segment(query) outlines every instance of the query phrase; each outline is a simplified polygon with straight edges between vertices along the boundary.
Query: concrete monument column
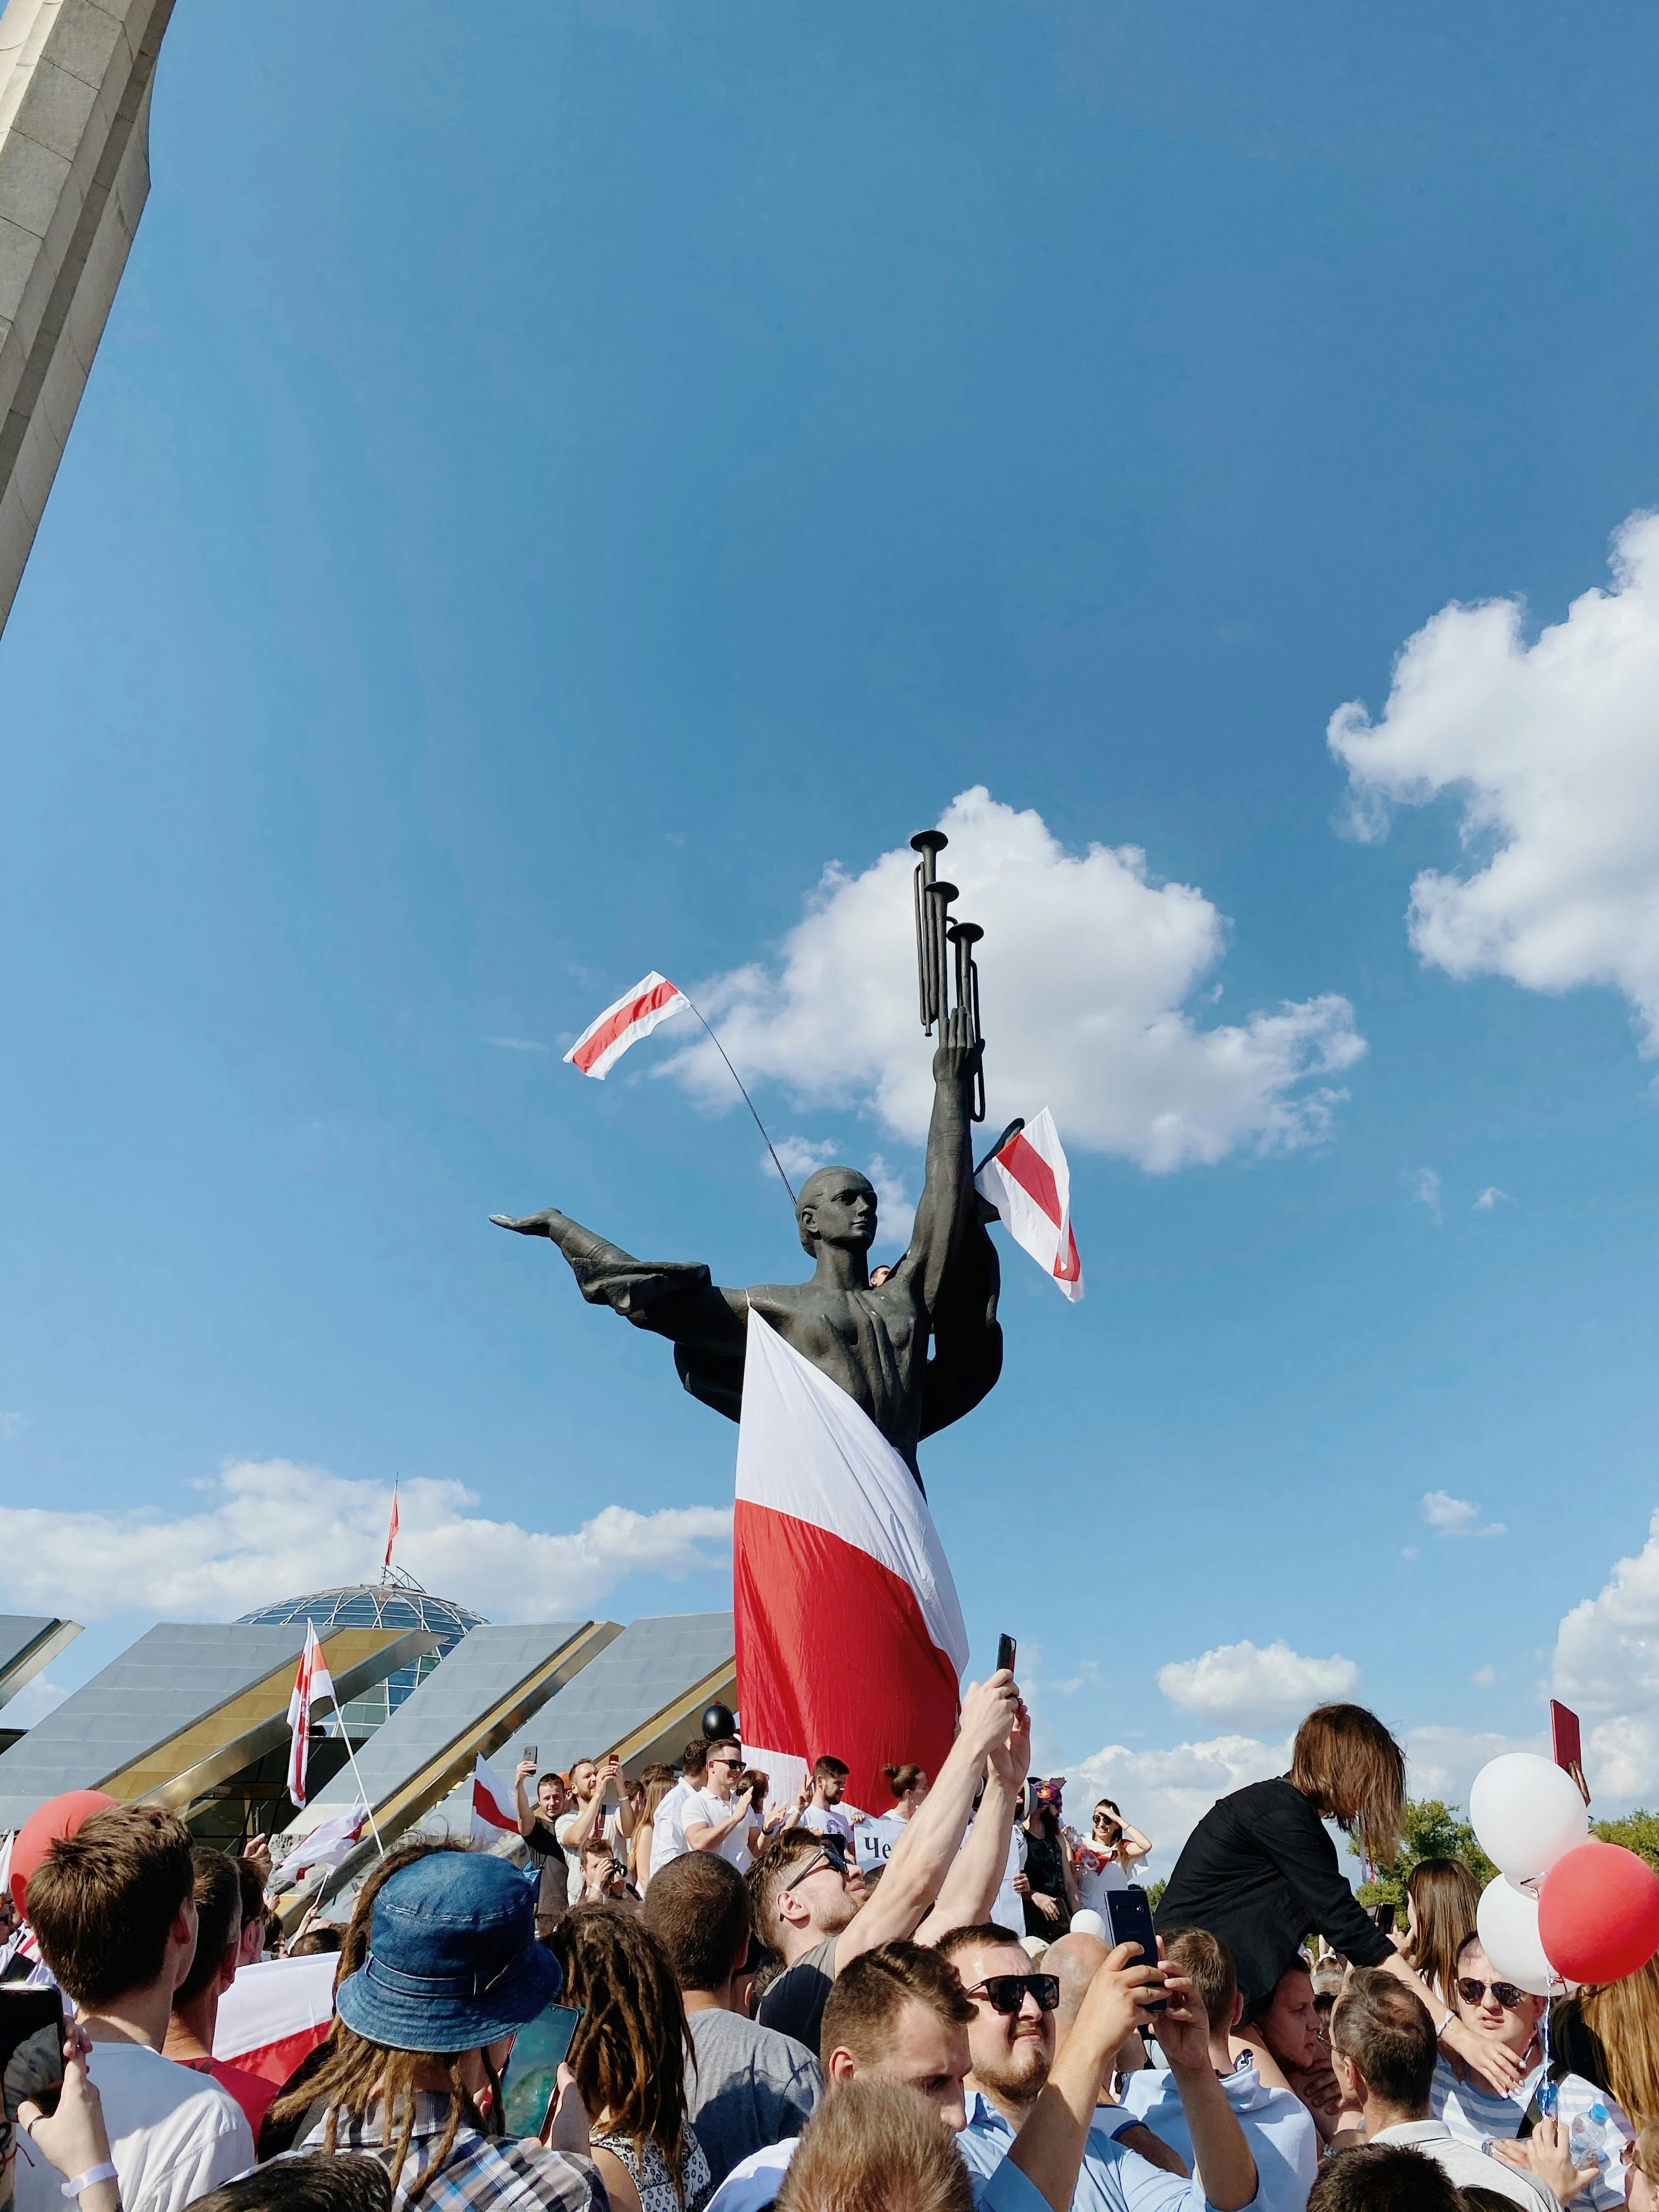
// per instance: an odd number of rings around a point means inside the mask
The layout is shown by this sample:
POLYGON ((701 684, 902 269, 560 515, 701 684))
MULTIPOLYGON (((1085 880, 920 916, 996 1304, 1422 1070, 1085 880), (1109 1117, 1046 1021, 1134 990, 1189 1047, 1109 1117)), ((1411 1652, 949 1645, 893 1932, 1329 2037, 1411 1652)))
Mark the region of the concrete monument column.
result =
POLYGON ((9 0, 0 20, 0 629, 10 610, 147 197, 149 111, 155 63, 174 0, 9 0))

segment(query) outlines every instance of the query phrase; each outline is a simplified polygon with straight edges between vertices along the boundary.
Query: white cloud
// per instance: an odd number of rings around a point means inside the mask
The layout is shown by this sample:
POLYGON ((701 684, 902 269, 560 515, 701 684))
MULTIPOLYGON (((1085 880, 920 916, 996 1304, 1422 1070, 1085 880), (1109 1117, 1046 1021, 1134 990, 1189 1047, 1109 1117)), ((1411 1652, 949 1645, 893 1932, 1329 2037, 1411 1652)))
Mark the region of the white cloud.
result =
POLYGON ((1156 1675, 1160 1692, 1178 1709, 1211 1719, 1259 1728, 1299 1718, 1319 1704, 1351 1698, 1358 1687, 1359 1670, 1354 1663, 1337 1655, 1323 1659, 1302 1656, 1280 1639, 1261 1649, 1248 1640, 1208 1650, 1196 1658, 1164 1665, 1156 1675))
MULTIPOLYGON (((1237 1024, 1202 1028, 1187 1009, 1224 952, 1225 921, 1198 889, 1151 881, 1141 850, 1091 846, 1084 856, 1069 855, 1035 811, 1015 811, 976 786, 952 800, 940 823, 952 841, 944 860, 964 892, 959 910, 988 929, 981 950, 990 1127, 1048 1103, 1069 1145, 1127 1156, 1154 1172, 1218 1160, 1237 1148, 1288 1149, 1326 1138, 1342 1091, 1329 1081, 1364 1053, 1347 1000, 1332 994, 1251 1014, 1237 1024)), ((854 877, 832 865, 784 947, 780 973, 751 963, 699 986, 698 995, 745 1077, 771 1077, 801 1103, 870 1110, 898 1138, 922 1140, 931 1105, 931 1048, 916 1019, 910 850, 899 848, 854 877)), ((728 1105, 731 1079, 704 1039, 676 1054, 664 1067, 713 1109, 728 1105)))
POLYGON ((0 1442, 12 1441, 29 1425, 29 1418, 16 1411, 0 1411, 0 1442))
POLYGON ((1459 797, 1462 872, 1423 871, 1413 884, 1407 921, 1419 957, 1459 979, 1497 974, 1530 989, 1557 993, 1586 984, 1613 986, 1631 1003, 1644 1053, 1659 1053, 1659 514, 1634 514, 1614 536, 1612 591, 1589 590, 1528 647, 1518 600, 1448 605, 1407 642, 1395 667, 1388 702, 1375 725, 1358 702, 1339 708, 1328 726, 1329 745, 1350 774, 1355 827, 1363 836, 1383 835, 1391 804, 1421 805, 1449 791, 1459 797))
POLYGON ((1621 1799, 1650 1795, 1659 1787, 1659 1511, 1654 1513, 1642 1551, 1616 1562, 1601 1592, 1573 1607, 1559 1626, 1552 1671, 1554 1692, 1591 1724, 1585 1742, 1586 1774, 1594 1792, 1621 1799))
POLYGON ((1421 1517, 1442 1538, 1467 1537, 1498 1537, 1507 1534, 1504 1524, 1495 1522, 1480 1523, 1480 1507, 1471 1502, 1460 1499, 1440 1489, 1425 1493, 1419 1506, 1421 1517))
POLYGON ((1406 1179, 1413 1201, 1425 1206, 1437 1226, 1442 1224, 1441 1182, 1438 1173, 1432 1169, 1424 1168, 1411 1174, 1406 1179))
POLYGON ((1472 1210, 1493 1211, 1499 1203, 1512 1203, 1508 1194, 1494 1185, 1483 1188, 1474 1201, 1472 1210))
POLYGON ((1471 1676, 1472 1682, 1476 1687, 1487 1688, 1493 1686, 1499 1679, 1497 1668, 1488 1663, 1478 1668, 1471 1676))
POLYGON ((1541 1735, 1516 1737, 1455 1725, 1431 1725, 1406 1729, 1401 1741, 1407 1755, 1408 1794, 1417 1798, 1437 1798, 1449 1804, 1467 1807, 1470 1786, 1477 1772, 1491 1759, 1506 1752, 1524 1751, 1547 1753, 1547 1743, 1541 1735))
POLYGON ((0 1726, 8 1729, 28 1729, 64 1701, 70 1692, 39 1674, 27 1682, 0 1706, 0 1726))
POLYGON ((1409 1560, 1415 1559, 1418 1555, 1416 1545, 1408 1545, 1401 1547, 1401 1556, 1404 1559, 1409 1560))
MULTIPOLYGON (((0 1589, 23 1608, 69 1613, 84 1620, 135 1607, 171 1618, 223 1618, 378 1567, 392 1501, 391 1487, 279 1460, 232 1464, 204 1487, 211 1499, 199 1512, 168 1518, 150 1509, 125 1513, 0 1506, 0 1589)), ((625 1576, 641 1571, 676 1577, 720 1565, 730 1544, 731 1509, 709 1505, 665 1509, 647 1515, 609 1504, 571 1534, 547 1534, 471 1514, 477 1498, 459 1482, 416 1478, 401 1483, 398 1559, 431 1590, 469 1602, 495 1619, 545 1620, 588 1613, 625 1576)))
MULTIPOLYGON (((908 1245, 915 1210, 902 1170, 890 1166, 880 1153, 871 1155, 862 1170, 876 1190, 878 1201, 877 1250, 896 1246, 900 1253, 908 1245)), ((853 1164, 846 1148, 836 1139, 818 1141, 790 1135, 776 1141, 775 1151, 787 1175, 799 1191, 800 1183, 817 1169, 830 1164, 853 1164)), ((775 1174, 770 1154, 759 1155, 763 1174, 775 1174)))
POLYGON ((1102 1795, 1109 1796, 1153 1843, 1150 1870, 1167 1875, 1191 1830, 1218 1798, 1251 1783, 1285 1771, 1291 1757, 1289 1742, 1269 1743, 1245 1735, 1229 1735, 1164 1750, 1135 1750, 1114 1743, 1067 1769, 1067 1816, 1076 1826, 1087 1826, 1076 1814, 1102 1795))
MULTIPOLYGON (((787 1175, 798 1184, 819 1167, 836 1162, 838 1148, 835 1140, 814 1141, 794 1136, 785 1136, 775 1140, 774 1148, 787 1175)), ((775 1172, 770 1154, 763 1152, 758 1157, 763 1176, 775 1172)))

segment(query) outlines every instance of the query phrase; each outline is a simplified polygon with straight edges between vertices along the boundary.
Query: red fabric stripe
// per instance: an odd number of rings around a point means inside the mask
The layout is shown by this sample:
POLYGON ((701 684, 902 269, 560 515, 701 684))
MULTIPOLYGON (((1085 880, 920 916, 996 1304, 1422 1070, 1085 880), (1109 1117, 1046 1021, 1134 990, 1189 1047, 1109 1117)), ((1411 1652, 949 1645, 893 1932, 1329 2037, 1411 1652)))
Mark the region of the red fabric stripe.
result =
POLYGON ((1062 1212, 1055 1177, 1047 1160, 1018 1133, 995 1155, 998 1161, 1026 1192, 1057 1228, 1061 1224, 1062 1212))
POLYGON ((243 2053, 234 2054, 234 2063, 237 2067, 280 2087, 306 2057, 328 2037, 332 2021, 325 2021, 243 2053))
POLYGON ((611 1045, 643 1016, 659 1008, 678 994, 677 985, 665 980, 619 1009, 592 1032, 572 1054, 572 1062, 585 1074, 611 1045))
POLYGON ((1066 1249, 1064 1256, 1056 1260, 1053 1272, 1056 1279, 1064 1281, 1075 1281, 1080 1277, 1080 1261, 1074 1237, 1068 1224, 1066 1231, 1066 1249))
POLYGON ((519 1825, 516 1817, 509 1817, 482 1780, 475 1776, 472 1794, 472 1807, 475 1814, 489 1824, 507 1830, 516 1830, 519 1825))
POLYGON ((933 1642, 915 1593, 908 1583, 865 1552, 814 1524, 740 1498, 735 1510, 733 1544, 738 1711, 745 1740, 811 1760, 827 1752, 848 1761, 849 1802, 876 1810, 886 1804, 883 1765, 916 1761, 933 1775, 951 1747, 958 1707, 958 1686, 951 1662, 933 1642))

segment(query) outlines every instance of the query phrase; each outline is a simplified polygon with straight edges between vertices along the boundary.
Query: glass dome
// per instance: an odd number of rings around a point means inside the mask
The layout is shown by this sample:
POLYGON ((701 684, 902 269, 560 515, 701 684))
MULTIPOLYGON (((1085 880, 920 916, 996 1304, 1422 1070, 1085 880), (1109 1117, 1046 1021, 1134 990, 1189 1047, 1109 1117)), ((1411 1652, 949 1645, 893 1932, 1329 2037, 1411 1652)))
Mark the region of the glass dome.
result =
MULTIPOLYGON (((389 1717, 472 1627, 483 1624, 484 1615, 428 1592, 400 1569, 393 1568, 382 1582, 331 1589, 265 1606, 240 1617, 242 1624, 272 1625, 310 1620, 322 1634, 337 1627, 424 1628, 438 1637, 440 1649, 392 1673, 343 1708, 346 1725, 354 1741, 362 1741, 389 1717)), ((319 1733, 331 1736, 339 1732, 332 1710, 319 1723, 319 1733)))

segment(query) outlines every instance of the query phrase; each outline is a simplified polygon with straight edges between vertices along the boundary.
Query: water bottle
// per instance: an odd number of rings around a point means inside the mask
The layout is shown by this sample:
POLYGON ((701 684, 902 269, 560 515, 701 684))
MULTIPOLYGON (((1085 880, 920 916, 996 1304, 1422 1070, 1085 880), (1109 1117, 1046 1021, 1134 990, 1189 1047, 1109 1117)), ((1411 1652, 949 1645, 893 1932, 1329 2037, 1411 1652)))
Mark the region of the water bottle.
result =
POLYGON ((1575 2116, 1569 2130, 1569 2153, 1575 2167, 1583 2167, 1593 2162, 1601 2164, 1611 2132, 1610 2118, 1607 2106, 1599 2100, 1591 2106, 1588 2113, 1575 2116))

